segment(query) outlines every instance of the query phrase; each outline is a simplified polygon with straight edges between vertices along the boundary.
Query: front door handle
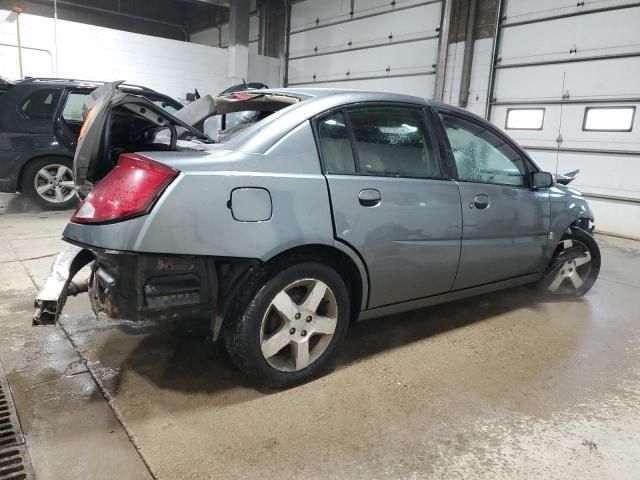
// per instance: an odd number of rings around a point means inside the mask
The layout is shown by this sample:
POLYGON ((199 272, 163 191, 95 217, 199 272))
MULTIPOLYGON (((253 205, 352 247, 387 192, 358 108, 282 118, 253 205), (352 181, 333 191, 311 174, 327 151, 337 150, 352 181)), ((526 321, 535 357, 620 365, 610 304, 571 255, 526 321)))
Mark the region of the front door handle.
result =
POLYGON ((359 202, 362 206, 369 207, 374 207, 379 205, 381 201, 381 195, 379 191, 375 189, 364 189, 359 192, 358 199, 359 197, 359 202))
POLYGON ((475 196, 474 201, 470 206, 472 209, 474 206, 479 209, 485 209, 489 207, 490 205, 490 200, 488 195, 484 194, 479 194, 475 196))

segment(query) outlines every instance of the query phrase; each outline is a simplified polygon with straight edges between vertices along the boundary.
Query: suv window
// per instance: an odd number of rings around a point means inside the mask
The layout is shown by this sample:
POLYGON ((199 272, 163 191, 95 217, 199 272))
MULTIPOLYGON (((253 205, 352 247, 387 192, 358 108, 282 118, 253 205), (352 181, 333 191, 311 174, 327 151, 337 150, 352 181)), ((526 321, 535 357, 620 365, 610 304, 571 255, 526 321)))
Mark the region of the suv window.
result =
POLYGON ((349 136, 344 117, 341 111, 330 115, 321 120, 318 126, 318 131, 322 153, 327 173, 344 174, 351 174, 355 173, 355 165, 349 136))
POLYGON ((519 153, 495 134, 485 127, 477 123, 444 113, 440 113, 453 153, 459 179, 465 181, 520 186, 525 185, 525 175, 526 171, 524 161, 519 153))
POLYGON ((31 119, 51 119, 56 109, 60 94, 60 90, 48 89, 42 89, 34 92, 25 100, 22 103, 19 108, 23 115, 31 119))
POLYGON ((83 106, 89 92, 71 92, 67 97, 62 114, 63 119, 67 122, 72 122, 83 123, 83 106))
POLYGON ((427 131, 422 110, 408 107, 383 106, 385 107, 371 107, 364 109, 356 109, 349 111, 349 118, 354 137, 358 164, 360 173, 367 175, 390 176, 421 178, 440 178, 444 176, 436 154, 433 141, 427 131))

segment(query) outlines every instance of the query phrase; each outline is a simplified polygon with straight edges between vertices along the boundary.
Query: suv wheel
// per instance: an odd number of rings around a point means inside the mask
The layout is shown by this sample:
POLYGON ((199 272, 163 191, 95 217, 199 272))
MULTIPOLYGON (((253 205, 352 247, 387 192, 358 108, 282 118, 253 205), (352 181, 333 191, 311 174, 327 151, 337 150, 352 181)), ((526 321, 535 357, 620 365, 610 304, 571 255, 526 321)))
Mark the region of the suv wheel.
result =
POLYGON ((59 210, 70 209, 76 204, 77 200, 75 193, 72 165, 72 160, 59 157, 46 157, 34 161, 27 165, 22 176, 22 192, 44 209, 59 210))
POLYGON ((561 239, 542 281, 542 286, 549 294, 580 297, 587 293, 593 286, 598 276, 601 263, 600 250, 595 240, 590 234, 579 228, 571 228, 561 239))
POLYGON ((344 282, 337 272, 323 264, 309 261, 289 266, 282 270, 266 269, 250 290, 249 294, 238 301, 230 316, 225 335, 225 344, 234 363, 246 374, 255 381, 266 386, 281 388, 301 383, 327 370, 335 356, 336 351, 344 339, 349 321, 349 294, 344 282))

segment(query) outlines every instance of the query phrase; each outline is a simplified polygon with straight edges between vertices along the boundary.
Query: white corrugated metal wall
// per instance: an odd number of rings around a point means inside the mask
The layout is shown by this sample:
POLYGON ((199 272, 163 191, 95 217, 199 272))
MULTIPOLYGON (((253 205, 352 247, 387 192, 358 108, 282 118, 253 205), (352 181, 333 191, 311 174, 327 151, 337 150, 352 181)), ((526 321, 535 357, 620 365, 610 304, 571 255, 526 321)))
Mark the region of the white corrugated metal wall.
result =
POLYGON ((422 1, 418 0, 304 0, 291 4, 289 46, 286 84, 290 86, 336 87, 388 91, 412 94, 424 97, 432 97, 434 93, 435 72, 438 56, 442 4, 441 0, 422 1))
POLYGON ((563 173, 579 169, 580 173, 572 185, 588 196, 596 217, 597 228, 601 231, 640 238, 640 122, 633 118, 640 114, 640 2, 617 0, 582 1, 568 0, 502 0, 501 21, 496 45, 495 64, 489 118, 522 144, 542 167, 554 173, 563 173))

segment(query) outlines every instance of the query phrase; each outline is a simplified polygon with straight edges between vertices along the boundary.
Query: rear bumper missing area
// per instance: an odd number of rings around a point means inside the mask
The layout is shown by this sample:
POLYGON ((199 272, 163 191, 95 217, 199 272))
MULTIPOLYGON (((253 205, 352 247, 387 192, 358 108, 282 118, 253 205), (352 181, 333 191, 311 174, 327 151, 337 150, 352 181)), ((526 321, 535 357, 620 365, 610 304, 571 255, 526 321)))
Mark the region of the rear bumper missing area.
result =
POLYGON ((57 255, 49 278, 35 300, 36 312, 33 321, 34 325, 51 325, 57 322, 68 295, 75 295, 88 289, 93 310, 105 312, 108 317, 132 320, 148 320, 178 318, 211 318, 215 317, 218 286, 214 259, 209 257, 178 255, 145 254, 99 249, 93 247, 73 246, 57 255), (87 285, 73 283, 72 279, 79 270, 93 260, 91 276, 87 285))
POLYGON ((91 249, 95 259, 89 289, 92 305, 95 311, 102 311, 112 318, 122 318, 130 320, 149 320, 179 318, 212 318, 215 314, 217 287, 217 279, 214 258, 198 256, 145 254, 91 249))

